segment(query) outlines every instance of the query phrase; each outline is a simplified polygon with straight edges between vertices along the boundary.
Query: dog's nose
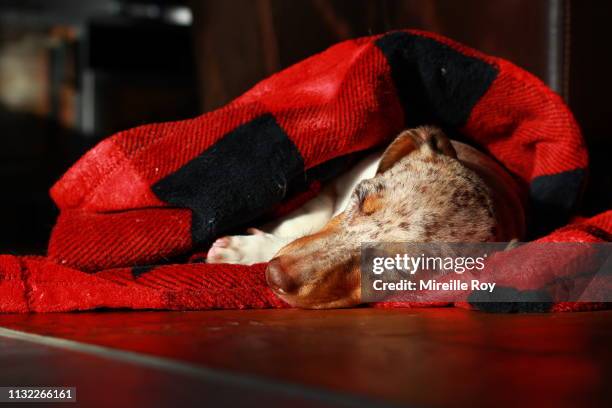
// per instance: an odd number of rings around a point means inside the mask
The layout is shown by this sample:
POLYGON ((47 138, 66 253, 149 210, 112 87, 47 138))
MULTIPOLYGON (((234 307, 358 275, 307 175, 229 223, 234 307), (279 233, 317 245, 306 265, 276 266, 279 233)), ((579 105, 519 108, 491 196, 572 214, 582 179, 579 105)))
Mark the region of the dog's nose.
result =
POLYGON ((281 259, 278 257, 271 260, 267 266, 266 277, 267 282, 271 289, 285 293, 291 293, 296 291, 299 286, 295 280, 287 271, 283 269, 281 259))

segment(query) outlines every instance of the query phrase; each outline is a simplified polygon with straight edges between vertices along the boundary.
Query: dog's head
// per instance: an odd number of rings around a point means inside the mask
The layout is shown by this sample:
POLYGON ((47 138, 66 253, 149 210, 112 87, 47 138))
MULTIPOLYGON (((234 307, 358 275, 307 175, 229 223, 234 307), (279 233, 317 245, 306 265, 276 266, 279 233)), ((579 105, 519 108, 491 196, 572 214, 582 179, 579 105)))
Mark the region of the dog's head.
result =
POLYGON ((495 236, 495 218, 488 188, 480 178, 456 159, 456 153, 451 143, 441 130, 433 127, 422 127, 401 133, 384 152, 375 177, 361 182, 354 190, 350 203, 344 211, 335 217, 319 232, 296 240, 284 247, 269 264, 266 273, 267 282, 275 293, 293 306, 305 308, 327 308, 351 306, 361 303, 360 282, 360 256, 361 242, 424 242, 435 241, 448 242, 493 240, 495 236))

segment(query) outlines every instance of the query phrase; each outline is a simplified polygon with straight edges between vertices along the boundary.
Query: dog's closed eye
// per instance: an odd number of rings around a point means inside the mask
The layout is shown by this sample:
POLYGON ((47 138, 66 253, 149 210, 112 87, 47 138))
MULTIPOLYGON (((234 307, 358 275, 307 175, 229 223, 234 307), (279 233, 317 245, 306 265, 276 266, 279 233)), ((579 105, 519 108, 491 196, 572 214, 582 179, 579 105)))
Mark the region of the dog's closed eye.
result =
POLYGON ((365 180, 356 187, 354 194, 354 200, 355 206, 359 213, 365 215, 370 215, 382 208, 383 203, 382 198, 382 194, 384 187, 382 184, 373 180, 365 180))
POLYGON ((382 201, 378 195, 369 195, 361 202, 360 209, 361 213, 365 215, 370 215, 374 213, 382 207, 382 201))

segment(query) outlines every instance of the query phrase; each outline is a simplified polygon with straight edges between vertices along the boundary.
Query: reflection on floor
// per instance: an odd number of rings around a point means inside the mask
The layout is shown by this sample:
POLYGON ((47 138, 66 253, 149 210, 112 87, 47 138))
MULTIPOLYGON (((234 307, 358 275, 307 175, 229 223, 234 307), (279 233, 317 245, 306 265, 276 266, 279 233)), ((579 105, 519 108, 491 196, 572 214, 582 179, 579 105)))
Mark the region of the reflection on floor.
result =
POLYGON ((191 312, 116 312, 0 316, 0 337, 0 367, 20 367, 15 371, 3 369, 0 375, 0 385, 76 385, 79 401, 128 401, 137 406, 148 401, 170 402, 179 396, 186 403, 218 402, 222 400, 230 404, 305 405, 353 406, 377 403, 416 406, 600 406, 612 403, 611 371, 612 312, 528 315, 496 315, 453 309, 385 310, 363 309, 328 311, 266 310, 191 312), (114 394, 100 390, 104 382, 115 390, 114 394), (43 335, 29 337, 22 332, 43 335))

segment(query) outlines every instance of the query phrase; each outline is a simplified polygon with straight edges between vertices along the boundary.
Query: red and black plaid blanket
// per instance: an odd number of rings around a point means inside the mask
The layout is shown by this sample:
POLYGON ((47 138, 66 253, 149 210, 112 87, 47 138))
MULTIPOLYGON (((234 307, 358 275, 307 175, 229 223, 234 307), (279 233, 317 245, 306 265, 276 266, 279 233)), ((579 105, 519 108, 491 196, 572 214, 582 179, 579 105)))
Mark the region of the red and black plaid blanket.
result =
MULTIPOLYGON (((439 124, 452 135, 482 147, 521 181, 530 202, 531 236, 548 241, 603 242, 612 234, 612 211, 588 220, 568 224, 581 191, 587 166, 587 152, 576 122, 562 100, 535 77, 505 60, 489 56, 431 33, 407 30, 342 42, 265 80, 223 108, 190 120, 147 125, 121 132, 101 142, 76 163, 50 191, 61 212, 52 234, 47 257, 0 256, 0 312, 39 312, 115 308, 156 309, 262 308, 287 306, 266 287, 263 266, 212 265, 201 262, 206 248, 216 237, 250 226, 255 220, 294 207, 316 192, 320 184, 343 168, 353 154, 390 141, 402 129, 422 124, 439 124)), ((551 304, 549 310, 573 310, 598 305, 584 304, 551 304)), ((545 277, 531 282, 521 279, 521 289, 537 288, 546 283, 545 277)))

